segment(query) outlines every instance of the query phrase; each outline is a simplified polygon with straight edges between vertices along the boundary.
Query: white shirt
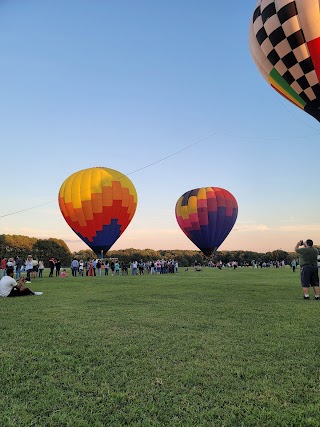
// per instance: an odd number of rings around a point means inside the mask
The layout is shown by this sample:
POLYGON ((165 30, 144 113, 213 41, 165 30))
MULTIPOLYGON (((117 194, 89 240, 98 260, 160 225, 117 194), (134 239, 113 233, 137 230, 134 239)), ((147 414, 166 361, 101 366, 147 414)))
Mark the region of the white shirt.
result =
POLYGON ((30 260, 27 259, 25 263, 26 267, 26 270, 32 270, 33 268, 33 261, 32 259, 30 260))
POLYGON ((0 283, 0 297, 8 297, 12 290, 17 284, 16 280, 13 278, 9 276, 5 276, 1 278, 0 283))

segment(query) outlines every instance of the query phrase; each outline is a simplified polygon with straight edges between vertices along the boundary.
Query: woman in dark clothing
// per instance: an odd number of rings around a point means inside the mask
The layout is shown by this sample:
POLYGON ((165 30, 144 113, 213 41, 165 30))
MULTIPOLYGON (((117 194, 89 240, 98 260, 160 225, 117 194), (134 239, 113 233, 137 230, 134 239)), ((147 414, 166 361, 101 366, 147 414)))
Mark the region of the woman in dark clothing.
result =
POLYGON ((56 276, 59 276, 60 274, 61 264, 60 260, 57 260, 55 263, 56 272, 56 276))

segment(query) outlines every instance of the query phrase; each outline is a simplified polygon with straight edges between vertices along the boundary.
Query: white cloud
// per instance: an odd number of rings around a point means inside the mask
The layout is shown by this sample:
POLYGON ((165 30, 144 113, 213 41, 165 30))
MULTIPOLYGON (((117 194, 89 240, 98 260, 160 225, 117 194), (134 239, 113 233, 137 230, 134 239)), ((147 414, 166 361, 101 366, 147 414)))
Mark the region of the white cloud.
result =
POLYGON ((270 231, 272 228, 269 226, 265 224, 237 224, 235 227, 234 231, 246 232, 259 231, 263 232, 266 231, 270 231))
POLYGON ((271 226, 266 224, 248 223, 235 224, 236 225, 233 231, 248 232, 293 232, 313 232, 320 231, 320 224, 316 223, 317 224, 299 224, 279 225, 271 226))
POLYGON ((279 230, 287 232, 296 231, 312 231, 310 232, 320 231, 320 224, 298 224, 296 225, 291 225, 283 226, 279 227, 279 230))

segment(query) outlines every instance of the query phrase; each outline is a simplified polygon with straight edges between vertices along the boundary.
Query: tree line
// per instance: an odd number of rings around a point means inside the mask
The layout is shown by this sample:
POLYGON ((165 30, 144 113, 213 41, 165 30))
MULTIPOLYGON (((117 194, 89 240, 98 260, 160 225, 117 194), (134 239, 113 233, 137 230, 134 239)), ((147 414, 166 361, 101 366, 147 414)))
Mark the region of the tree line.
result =
MULTIPOLYGON (((0 236, 0 249, 1 259, 4 258, 14 257, 18 255, 25 259, 29 253, 35 258, 41 259, 45 262, 45 266, 48 266, 48 260, 53 257, 60 260, 63 266, 69 266, 73 257, 84 260, 96 258, 94 252, 90 250, 83 250, 71 253, 67 245, 63 240, 54 238, 42 239, 19 235, 6 235, 4 234, 0 236)), ((140 261, 141 259, 145 262, 153 260, 162 259, 168 260, 173 259, 178 261, 180 267, 187 267, 192 265, 196 262, 199 264, 206 265, 208 261, 199 250, 166 250, 138 249, 131 248, 120 250, 110 250, 105 256, 106 259, 116 258, 121 262, 128 264, 134 260, 140 261)), ((242 250, 226 251, 217 251, 211 260, 214 262, 222 261, 224 264, 235 260, 239 265, 248 264, 253 260, 257 262, 284 261, 289 265, 293 259, 297 258, 297 254, 293 252, 288 252, 278 249, 271 252, 263 253, 242 250)))
POLYGON ((48 260, 53 257, 60 260, 63 265, 70 265, 72 257, 72 255, 68 247, 64 241, 60 239, 51 238, 47 239, 39 239, 31 237, 19 235, 4 235, 0 235, 0 249, 1 259, 19 256, 24 259, 30 254, 36 259, 44 261, 46 267, 50 266, 48 260))

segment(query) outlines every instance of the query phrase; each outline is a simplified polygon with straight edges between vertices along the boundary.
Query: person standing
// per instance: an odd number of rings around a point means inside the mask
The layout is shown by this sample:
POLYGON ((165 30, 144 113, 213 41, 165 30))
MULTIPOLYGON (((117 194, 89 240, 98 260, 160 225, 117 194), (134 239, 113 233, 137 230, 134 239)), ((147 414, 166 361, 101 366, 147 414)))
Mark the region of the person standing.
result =
POLYGON ((37 259, 33 259, 33 269, 31 274, 33 279, 37 277, 38 273, 38 261, 37 259))
POLYGON ((93 262, 91 259, 89 262, 89 276, 92 277, 93 275, 93 262))
POLYGON ((52 257, 49 261, 49 266, 50 270, 49 277, 53 277, 53 274, 55 266, 55 259, 53 258, 52 257))
POLYGON ((109 270, 110 266, 109 262, 106 262, 105 267, 105 276, 108 275, 109 270))
POLYGON ((79 267, 79 263, 77 259, 75 258, 74 257, 71 264, 72 276, 76 277, 77 275, 77 274, 79 267))
POLYGON ((145 267, 143 260, 141 259, 138 265, 139 271, 139 275, 143 275, 144 273, 144 265, 145 267))
POLYGON ((95 259, 93 259, 92 262, 93 275, 96 276, 96 272, 97 260, 95 259))
POLYGON ((1 277, 4 277, 6 274, 6 270, 7 258, 3 258, 1 261, 1 271, 2 269, 1 277))
POLYGON ((150 272, 151 274, 155 274, 155 264, 153 260, 152 259, 150 266, 150 272))
POLYGON ((304 299, 310 300, 309 289, 312 286, 314 290, 314 298, 319 301, 319 279, 317 263, 318 251, 317 249, 313 247, 313 242, 310 238, 304 242, 301 240, 297 243, 295 247, 295 251, 299 254, 300 259, 299 262, 301 270, 300 274, 301 280, 301 284, 303 289, 304 295, 304 299), (304 248, 300 248, 301 245, 304 248))
POLYGON ((131 269, 132 275, 137 275, 138 262, 137 261, 133 261, 131 265, 131 269))
POLYGON ((79 275, 82 276, 84 275, 84 263, 82 259, 79 261, 79 275))
POLYGON ((115 269, 115 275, 119 275, 120 270, 120 266, 118 261, 116 261, 114 265, 115 269))
POLYGON ((178 266, 178 261, 175 261, 175 267, 174 265, 175 273, 178 273, 178 269, 179 265, 178 266))
POLYGON ((102 264, 100 259, 98 259, 96 263, 97 275, 100 276, 101 276, 101 270, 102 264))
POLYGON ((292 271, 295 272, 297 264, 296 260, 295 259, 293 260, 292 261, 291 263, 292 271))
POLYGON ((31 274, 33 271, 33 259, 32 255, 28 255, 26 261, 25 260, 26 276, 26 284, 31 283, 31 274))
POLYGON ((16 279, 19 279, 21 275, 21 268, 23 264, 23 259, 21 257, 17 256, 15 261, 16 263, 16 279))
POLYGON ((90 271, 90 261, 88 258, 85 264, 86 272, 86 276, 88 276, 90 271))
POLYGON ((57 259, 55 263, 56 271, 56 277, 59 277, 60 275, 61 263, 59 259, 57 259))
POLYGON ((115 265, 114 261, 111 261, 110 266, 111 270, 111 274, 113 277, 115 269, 115 265))
POLYGON ((39 276, 39 278, 42 278, 43 277, 43 273, 45 266, 44 268, 44 264, 43 260, 39 260, 38 270, 39 276))

